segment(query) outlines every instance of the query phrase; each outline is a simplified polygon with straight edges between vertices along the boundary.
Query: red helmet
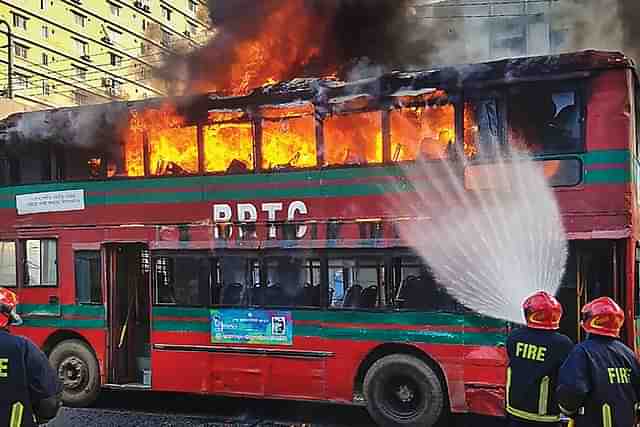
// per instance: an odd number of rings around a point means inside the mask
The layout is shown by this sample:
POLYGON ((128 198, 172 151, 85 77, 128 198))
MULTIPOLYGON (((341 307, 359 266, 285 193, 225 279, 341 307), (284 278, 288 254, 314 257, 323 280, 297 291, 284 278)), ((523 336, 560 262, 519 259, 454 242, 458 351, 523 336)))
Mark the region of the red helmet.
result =
POLYGON ((0 287, 0 328, 3 328, 9 325, 18 325, 22 323, 20 316, 16 312, 16 307, 18 302, 16 294, 10 290, 5 288, 0 287))
POLYGON ((523 304, 523 308, 527 326, 531 328, 549 330, 555 330, 559 328, 559 324, 563 313, 562 307, 555 297, 545 291, 539 291, 526 298, 523 304))
POLYGON ((624 312, 615 301, 608 297, 601 297, 592 301, 584 306, 581 311, 582 317, 581 325, 586 332, 594 334, 607 336, 617 338, 619 335, 620 330, 624 322, 624 312))

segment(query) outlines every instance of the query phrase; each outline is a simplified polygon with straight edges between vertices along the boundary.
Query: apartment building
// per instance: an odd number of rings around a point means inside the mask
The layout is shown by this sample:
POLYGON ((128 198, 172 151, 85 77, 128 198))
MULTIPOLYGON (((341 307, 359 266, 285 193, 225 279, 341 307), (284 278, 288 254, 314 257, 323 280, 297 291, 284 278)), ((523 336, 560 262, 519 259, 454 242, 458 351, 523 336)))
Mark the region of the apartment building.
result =
MULTIPOLYGON (((10 26, 13 37, 13 59, 12 84, 13 99, 31 109, 40 109, 82 104, 108 102, 114 100, 131 100, 166 95, 164 83, 154 77, 153 69, 161 64, 166 54, 194 48, 205 43, 209 33, 208 11, 205 0, 0 0, 0 18, 10 26)), ((6 93, 8 85, 8 52, 5 35, 0 36, 0 64, 0 92, 6 93)), ((0 25, 0 31, 6 31, 6 26, 0 25)))

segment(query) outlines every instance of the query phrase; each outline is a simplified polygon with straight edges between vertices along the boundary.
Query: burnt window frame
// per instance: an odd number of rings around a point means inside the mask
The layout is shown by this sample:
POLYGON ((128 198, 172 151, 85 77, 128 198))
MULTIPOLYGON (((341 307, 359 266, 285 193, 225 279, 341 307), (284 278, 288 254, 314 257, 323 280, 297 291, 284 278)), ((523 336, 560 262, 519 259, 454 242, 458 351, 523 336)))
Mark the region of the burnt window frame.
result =
MULTIPOLYGON (((205 250, 179 249, 164 249, 160 250, 149 250, 149 270, 151 286, 151 305, 154 307, 168 307, 191 308, 208 308, 211 300, 211 292, 213 277, 213 267, 211 259, 210 252, 205 250), (196 258, 207 261, 209 265, 209 283, 205 285, 199 283, 198 288, 199 296, 200 304, 182 304, 177 302, 171 303, 162 303, 158 301, 158 291, 156 269, 156 261, 161 258, 167 258, 171 259, 184 258, 196 258)), ((175 266, 174 268, 174 276, 175 274, 175 266)))
POLYGON ((262 139, 260 121, 248 116, 243 110, 240 117, 228 120, 207 120, 197 124, 198 151, 199 167, 199 171, 197 175, 210 176, 237 175, 248 175, 262 172, 259 168, 257 157, 259 149, 258 146, 262 139), (206 151, 205 128, 209 126, 236 123, 240 124, 245 123, 251 125, 252 151, 252 155, 253 161, 250 169, 243 171, 238 171, 226 172, 228 171, 215 172, 207 171, 206 161, 207 161, 206 151))
MULTIPOLYGON (((534 159, 541 158, 547 158, 574 155, 579 155, 588 152, 586 139, 587 121, 587 89, 588 81, 586 78, 576 79, 554 80, 541 78, 534 80, 505 86, 505 112, 504 121, 505 131, 508 131, 510 124, 510 105, 509 101, 512 88, 523 88, 526 90, 531 87, 535 89, 536 85, 543 85, 552 93, 573 92, 575 97, 575 103, 579 115, 578 119, 578 123, 580 127, 580 144, 576 149, 572 150, 542 153, 533 153, 534 159)), ((505 135, 506 143, 509 143, 508 139, 508 135, 505 135)))

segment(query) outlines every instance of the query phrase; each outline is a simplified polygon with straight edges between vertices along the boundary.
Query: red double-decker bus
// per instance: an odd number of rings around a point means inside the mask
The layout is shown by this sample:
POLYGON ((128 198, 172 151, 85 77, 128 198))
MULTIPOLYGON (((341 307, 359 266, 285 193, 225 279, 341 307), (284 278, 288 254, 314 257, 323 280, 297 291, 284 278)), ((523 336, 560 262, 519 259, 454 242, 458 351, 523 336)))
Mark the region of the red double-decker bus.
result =
POLYGON ((561 330, 579 341, 578 309, 587 299, 608 294, 621 303, 627 316, 623 339, 635 347, 637 270, 637 156, 638 82, 631 62, 621 54, 591 51, 564 55, 514 59, 411 73, 392 73, 376 79, 346 83, 330 80, 301 79, 265 87, 239 98, 204 95, 178 101, 165 99, 17 114, 3 120, 0 153, 0 285, 17 289, 24 325, 14 330, 41 345, 64 382, 64 402, 78 406, 90 405, 103 387, 366 404, 375 421, 383 425, 433 425, 445 412, 502 415, 506 364, 504 348, 507 324, 469 312, 436 283, 429 270, 398 237, 396 224, 404 214, 390 215, 386 205, 402 174, 399 165, 421 158, 432 164, 450 161, 451 148, 457 145, 471 163, 480 144, 526 144, 541 163, 558 200, 570 241, 569 263, 559 296, 566 310, 561 330))

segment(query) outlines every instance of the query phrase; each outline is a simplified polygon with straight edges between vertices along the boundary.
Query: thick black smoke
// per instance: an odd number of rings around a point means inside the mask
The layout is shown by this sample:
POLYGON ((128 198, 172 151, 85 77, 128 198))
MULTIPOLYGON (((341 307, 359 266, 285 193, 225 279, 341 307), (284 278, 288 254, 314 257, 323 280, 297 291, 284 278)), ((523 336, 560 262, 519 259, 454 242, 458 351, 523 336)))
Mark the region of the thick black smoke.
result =
POLYGON ((624 47, 626 54, 634 59, 637 65, 640 61, 640 0, 619 0, 620 8, 619 12, 623 30, 623 37, 624 47))
POLYGON ((247 41, 254 40, 267 31, 279 37, 295 38, 304 45, 321 47, 311 59, 302 56, 307 53, 293 49, 280 51, 269 52, 269 60, 277 61, 285 57, 291 64, 281 80, 297 77, 318 76, 328 72, 337 71, 343 79, 353 73, 354 67, 359 78, 393 68, 407 68, 423 64, 432 46, 426 37, 416 36, 411 20, 409 0, 209 0, 210 15, 216 34, 207 46, 195 52, 168 61, 162 76, 169 79, 182 78, 188 73, 187 90, 203 90, 202 82, 228 83, 232 64, 242 65, 243 58, 238 58, 237 46, 247 41), (268 28, 268 16, 292 5, 296 8, 297 15, 290 20, 312 20, 317 27, 303 33, 296 33, 294 21, 289 32, 287 28, 268 28), (297 51, 301 58, 290 57, 297 51))

